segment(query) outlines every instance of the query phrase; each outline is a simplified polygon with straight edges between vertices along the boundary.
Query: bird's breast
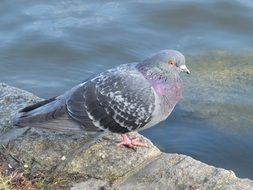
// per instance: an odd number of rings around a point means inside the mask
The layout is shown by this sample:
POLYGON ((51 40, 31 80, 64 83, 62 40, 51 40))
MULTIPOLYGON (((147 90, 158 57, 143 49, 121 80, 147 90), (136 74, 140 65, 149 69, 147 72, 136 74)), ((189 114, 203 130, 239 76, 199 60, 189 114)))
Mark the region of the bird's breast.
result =
POLYGON ((177 103, 180 99, 182 95, 182 84, 180 80, 175 80, 168 83, 157 83, 153 84, 153 88, 155 95, 156 109, 154 113, 155 117, 160 119, 161 121, 166 119, 170 114, 174 108, 177 103))
POLYGON ((163 82, 158 82, 153 84, 153 87, 155 92, 160 98, 164 98, 165 99, 169 102, 173 103, 179 101, 182 95, 182 84, 180 80, 176 80, 174 81, 169 83, 163 82))

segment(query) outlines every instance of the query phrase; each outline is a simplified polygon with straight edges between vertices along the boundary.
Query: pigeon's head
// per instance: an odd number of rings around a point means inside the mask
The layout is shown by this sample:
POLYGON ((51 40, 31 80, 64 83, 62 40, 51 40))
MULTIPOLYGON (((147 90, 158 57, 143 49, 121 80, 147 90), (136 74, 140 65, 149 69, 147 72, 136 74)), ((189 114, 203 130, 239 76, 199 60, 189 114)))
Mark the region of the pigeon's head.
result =
POLYGON ((188 74, 190 74, 190 72, 186 66, 185 63, 185 58, 183 54, 178 51, 174 50, 164 50, 144 60, 142 63, 147 66, 164 71, 170 71, 168 72, 174 71, 178 73, 181 72, 185 72, 188 74))

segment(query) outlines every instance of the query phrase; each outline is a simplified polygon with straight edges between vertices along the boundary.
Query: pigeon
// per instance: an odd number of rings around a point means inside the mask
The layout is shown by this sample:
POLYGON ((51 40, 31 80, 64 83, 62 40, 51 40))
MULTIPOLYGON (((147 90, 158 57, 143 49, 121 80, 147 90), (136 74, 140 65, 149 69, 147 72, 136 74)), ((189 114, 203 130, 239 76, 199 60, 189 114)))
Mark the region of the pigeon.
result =
POLYGON ((117 145, 123 145, 132 148, 148 146, 138 139, 130 139, 127 134, 132 131, 139 131, 153 126, 164 120, 169 116, 182 95, 182 81, 179 74, 183 72, 191 74, 185 64, 185 58, 183 54, 175 50, 163 50, 139 62, 123 64, 111 69, 105 71, 88 80, 87 80, 67 91, 62 95, 31 105, 20 110, 13 122, 17 127, 31 127, 48 129, 69 132, 109 132, 121 134, 122 141, 117 145))

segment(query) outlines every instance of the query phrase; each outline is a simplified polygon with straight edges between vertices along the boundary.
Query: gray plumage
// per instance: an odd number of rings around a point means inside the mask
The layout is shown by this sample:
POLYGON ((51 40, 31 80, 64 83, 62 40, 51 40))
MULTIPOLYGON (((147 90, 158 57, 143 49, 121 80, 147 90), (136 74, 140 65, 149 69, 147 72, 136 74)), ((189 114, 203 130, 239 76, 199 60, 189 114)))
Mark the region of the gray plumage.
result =
POLYGON ((88 132, 109 131, 117 133, 126 133, 135 130, 139 130, 150 127, 167 118, 180 98, 182 90, 181 87, 181 82, 179 74, 182 71, 189 72, 185 65, 185 58, 180 52, 172 50, 165 50, 138 63, 124 64, 112 69, 106 71, 98 75, 92 79, 86 81, 74 87, 60 96, 40 102, 34 105, 22 109, 14 120, 14 124, 21 127, 27 126, 64 131, 81 131, 83 130, 88 132))

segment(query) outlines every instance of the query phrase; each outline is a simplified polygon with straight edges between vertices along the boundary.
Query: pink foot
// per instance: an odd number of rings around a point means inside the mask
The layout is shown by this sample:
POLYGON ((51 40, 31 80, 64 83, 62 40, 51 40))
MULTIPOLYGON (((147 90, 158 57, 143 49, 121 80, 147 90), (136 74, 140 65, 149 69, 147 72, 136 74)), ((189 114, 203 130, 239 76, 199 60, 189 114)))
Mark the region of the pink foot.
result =
POLYGON ((141 142, 141 140, 140 142, 138 138, 132 139, 131 139, 125 134, 121 134, 122 139, 120 143, 117 144, 117 146, 121 146, 123 145, 129 148, 137 149, 135 148, 139 147, 148 147, 148 145, 144 143, 141 142))

